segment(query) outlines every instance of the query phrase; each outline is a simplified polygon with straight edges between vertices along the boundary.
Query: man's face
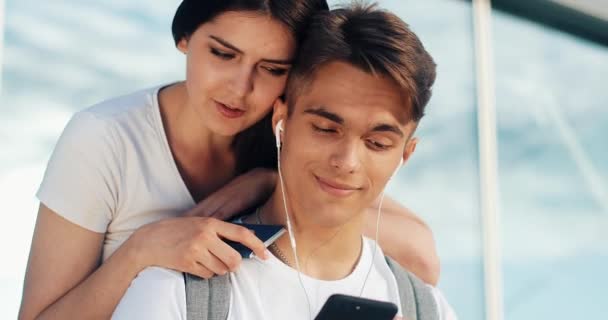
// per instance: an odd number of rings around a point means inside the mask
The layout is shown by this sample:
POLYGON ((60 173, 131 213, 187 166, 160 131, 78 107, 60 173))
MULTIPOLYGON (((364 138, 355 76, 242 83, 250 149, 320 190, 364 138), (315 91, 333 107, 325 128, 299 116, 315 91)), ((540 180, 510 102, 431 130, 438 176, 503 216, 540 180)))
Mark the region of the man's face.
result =
POLYGON ((407 113, 408 104, 397 85, 389 78, 371 75, 347 63, 333 62, 320 68, 308 88, 297 97, 291 115, 287 117, 287 106, 279 103, 275 106, 274 124, 280 119, 284 119, 283 145, 281 155, 282 172, 288 194, 288 200, 300 223, 305 222, 330 228, 342 225, 359 216, 380 194, 402 158, 406 160, 415 148, 416 139, 409 139, 416 126, 407 113))

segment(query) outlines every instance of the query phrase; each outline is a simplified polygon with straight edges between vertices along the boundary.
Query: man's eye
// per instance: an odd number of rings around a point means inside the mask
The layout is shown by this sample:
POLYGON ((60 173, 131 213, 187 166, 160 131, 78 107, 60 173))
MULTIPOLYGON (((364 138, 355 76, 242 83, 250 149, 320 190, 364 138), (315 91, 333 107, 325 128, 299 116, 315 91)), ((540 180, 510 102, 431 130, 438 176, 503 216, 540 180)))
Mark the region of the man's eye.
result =
POLYGON ((262 67, 266 70, 272 75, 275 76, 282 76, 286 74, 288 70, 284 68, 278 68, 266 67, 262 67))
POLYGON ((386 150, 390 148, 391 146, 379 142, 375 140, 369 139, 371 140, 367 140, 369 146, 370 145, 373 149, 378 150, 386 150))
POLYGON ((319 127, 313 124, 312 126, 315 131, 323 133, 333 133, 338 132, 334 129, 328 128, 325 128, 319 127))
POLYGON ((235 55, 233 54, 224 52, 214 48, 211 48, 210 51, 212 54, 223 60, 229 60, 233 58, 234 58, 235 55))

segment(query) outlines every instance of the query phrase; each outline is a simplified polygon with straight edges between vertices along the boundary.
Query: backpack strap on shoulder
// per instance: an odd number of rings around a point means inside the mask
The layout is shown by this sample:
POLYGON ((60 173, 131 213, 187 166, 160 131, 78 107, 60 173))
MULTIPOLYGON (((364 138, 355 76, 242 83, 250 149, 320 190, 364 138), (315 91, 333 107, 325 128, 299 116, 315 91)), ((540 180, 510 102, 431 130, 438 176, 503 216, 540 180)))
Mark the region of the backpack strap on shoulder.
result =
POLYGON ((229 310, 231 291, 230 281, 228 275, 220 276, 216 276, 209 279, 204 279, 188 273, 184 273, 184 277, 186 292, 187 320, 223 320, 227 319, 229 310))
POLYGON ((403 316, 409 320, 439 320, 439 310, 431 289, 429 286, 410 272, 404 269, 396 262, 389 257, 386 257, 387 264, 395 276, 399 292, 403 316))

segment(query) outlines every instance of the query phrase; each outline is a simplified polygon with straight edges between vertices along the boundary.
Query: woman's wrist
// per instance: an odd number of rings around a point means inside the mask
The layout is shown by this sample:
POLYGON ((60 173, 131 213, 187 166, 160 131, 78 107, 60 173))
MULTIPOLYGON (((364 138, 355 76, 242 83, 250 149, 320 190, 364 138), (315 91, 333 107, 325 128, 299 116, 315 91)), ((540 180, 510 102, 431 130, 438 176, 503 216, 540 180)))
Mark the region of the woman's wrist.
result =
POLYGON ((117 251, 120 250, 122 251, 128 264, 138 273, 147 267, 152 265, 152 263, 145 248, 145 243, 144 239, 146 238, 145 234, 148 226, 143 226, 135 231, 123 244, 117 251))

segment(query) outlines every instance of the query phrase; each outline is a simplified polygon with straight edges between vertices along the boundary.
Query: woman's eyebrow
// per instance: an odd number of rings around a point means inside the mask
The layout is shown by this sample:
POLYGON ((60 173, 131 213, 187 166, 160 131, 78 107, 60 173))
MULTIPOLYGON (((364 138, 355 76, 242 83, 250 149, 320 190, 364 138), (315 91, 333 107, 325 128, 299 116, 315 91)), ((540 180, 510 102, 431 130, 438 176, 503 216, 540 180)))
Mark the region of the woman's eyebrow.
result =
MULTIPOLYGON (((224 46, 240 54, 243 54, 243 51, 227 41, 217 36, 211 35, 209 35, 209 37, 224 46)), ((262 61, 269 63, 283 65, 292 65, 294 60, 290 59, 262 59, 262 61)))
POLYGON ((241 50, 227 41, 219 37, 212 35, 209 36, 209 37, 217 42, 230 49, 242 54, 244 52, 241 50))
POLYGON ((273 64, 287 65, 291 65, 293 64, 293 60, 289 59, 262 59, 262 61, 273 64))

